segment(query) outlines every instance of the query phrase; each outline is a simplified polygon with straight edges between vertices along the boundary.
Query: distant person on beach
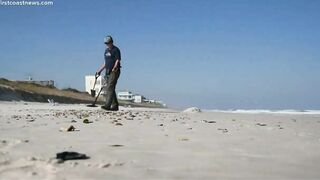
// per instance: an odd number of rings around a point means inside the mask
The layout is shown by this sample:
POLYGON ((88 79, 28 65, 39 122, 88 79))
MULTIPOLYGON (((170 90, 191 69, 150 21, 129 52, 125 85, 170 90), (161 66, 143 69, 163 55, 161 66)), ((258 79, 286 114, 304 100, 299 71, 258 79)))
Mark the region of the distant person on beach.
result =
POLYGON ((113 44, 113 38, 110 36, 106 36, 104 39, 104 43, 105 43, 107 47, 104 53, 104 56, 105 62, 99 69, 96 73, 99 76, 104 69, 106 70, 105 76, 106 75, 107 84, 106 95, 106 101, 104 106, 101 106, 101 108, 106 110, 113 111, 118 111, 119 107, 118 100, 117 101, 116 90, 115 92, 117 82, 120 75, 120 71, 121 65, 120 66, 121 56, 120 49, 113 44))

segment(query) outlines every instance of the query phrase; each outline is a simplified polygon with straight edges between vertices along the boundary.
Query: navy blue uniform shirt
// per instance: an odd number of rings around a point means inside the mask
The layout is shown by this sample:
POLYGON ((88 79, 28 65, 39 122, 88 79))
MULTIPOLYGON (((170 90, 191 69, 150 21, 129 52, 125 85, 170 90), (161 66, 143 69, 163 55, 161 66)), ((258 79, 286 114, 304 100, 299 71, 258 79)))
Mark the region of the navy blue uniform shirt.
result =
MULTIPOLYGON (((114 67, 116 60, 121 60, 121 54, 119 48, 113 45, 112 49, 106 48, 104 55, 106 68, 106 74, 110 74, 110 71, 111 73, 113 67, 114 67)), ((120 61, 118 64, 118 68, 122 67, 120 65, 120 61)))

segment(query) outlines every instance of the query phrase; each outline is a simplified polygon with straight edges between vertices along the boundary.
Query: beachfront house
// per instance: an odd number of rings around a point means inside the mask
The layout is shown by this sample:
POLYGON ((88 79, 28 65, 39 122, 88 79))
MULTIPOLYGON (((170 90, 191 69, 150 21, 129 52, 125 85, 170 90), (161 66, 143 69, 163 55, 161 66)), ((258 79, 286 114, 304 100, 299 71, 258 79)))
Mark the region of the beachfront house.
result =
POLYGON ((123 90, 125 91, 118 91, 117 94, 117 98, 120 100, 128 101, 132 101, 134 100, 134 96, 133 93, 127 90, 123 90))
POLYGON ((144 102, 145 98, 145 97, 139 94, 134 94, 130 91, 126 90, 122 91, 118 91, 117 93, 117 97, 119 100, 130 101, 136 103, 140 103, 144 102))
MULTIPOLYGON (((89 93, 89 94, 91 93, 91 89, 93 88, 95 80, 95 76, 93 75, 88 75, 86 76, 85 77, 85 91, 89 93)), ((96 95, 97 97, 98 93, 103 86, 106 87, 106 80, 101 76, 100 75, 97 79, 95 87, 96 95)), ((104 88, 103 91, 102 90, 101 95, 105 95, 106 92, 104 88)))
POLYGON ((143 96, 139 94, 135 94, 134 97, 134 98, 133 102, 137 103, 141 103, 145 101, 146 98, 143 96))

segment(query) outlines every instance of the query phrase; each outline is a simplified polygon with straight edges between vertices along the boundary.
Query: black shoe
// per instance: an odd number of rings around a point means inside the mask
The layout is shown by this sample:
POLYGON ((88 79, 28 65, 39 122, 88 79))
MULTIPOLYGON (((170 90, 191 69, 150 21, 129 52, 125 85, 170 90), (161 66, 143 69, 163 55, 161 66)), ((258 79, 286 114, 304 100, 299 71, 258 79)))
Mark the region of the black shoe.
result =
POLYGON ((110 111, 118 111, 120 109, 117 107, 114 107, 110 108, 110 111))
POLYGON ((101 106, 102 109, 109 111, 118 111, 119 110, 118 107, 110 108, 106 106, 101 106))
POLYGON ((110 107, 108 107, 104 105, 105 106, 101 106, 101 110, 102 109, 109 111, 110 109, 110 107))

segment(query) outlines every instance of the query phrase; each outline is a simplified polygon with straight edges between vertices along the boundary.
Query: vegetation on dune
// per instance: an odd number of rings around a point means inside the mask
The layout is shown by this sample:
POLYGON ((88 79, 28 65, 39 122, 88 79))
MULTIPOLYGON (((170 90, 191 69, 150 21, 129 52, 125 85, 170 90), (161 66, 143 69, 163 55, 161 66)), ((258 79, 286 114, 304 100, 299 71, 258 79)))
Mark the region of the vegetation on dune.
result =
MULTIPOLYGON (((61 90, 55 87, 49 86, 43 86, 38 84, 30 83, 22 81, 11 81, 4 78, 0 78, 0 88, 10 88, 10 94, 14 93, 16 99, 11 100, 21 99, 20 100, 28 101, 45 102, 49 99, 54 99, 54 101, 62 103, 92 103, 95 99, 86 92, 82 92, 76 89, 72 88, 66 88, 61 90)), ((158 108, 163 107, 159 104, 139 103, 128 102, 119 100, 119 104, 124 106, 141 107, 151 107, 158 108)), ((97 104, 104 104, 104 97, 99 97, 97 104)), ((0 98, 2 93, 6 93, 5 90, 0 91, 0 98)), ((7 100, 11 98, 6 98, 7 100)))
POLYGON ((46 86, 44 86, 32 83, 17 81, 10 81, 6 79, 2 78, 0 80, 0 84, 6 85, 16 90, 25 91, 31 93, 35 93, 43 95, 63 96, 77 99, 82 100, 92 100, 92 98, 89 94, 79 93, 67 90, 60 90, 54 87, 46 86))

